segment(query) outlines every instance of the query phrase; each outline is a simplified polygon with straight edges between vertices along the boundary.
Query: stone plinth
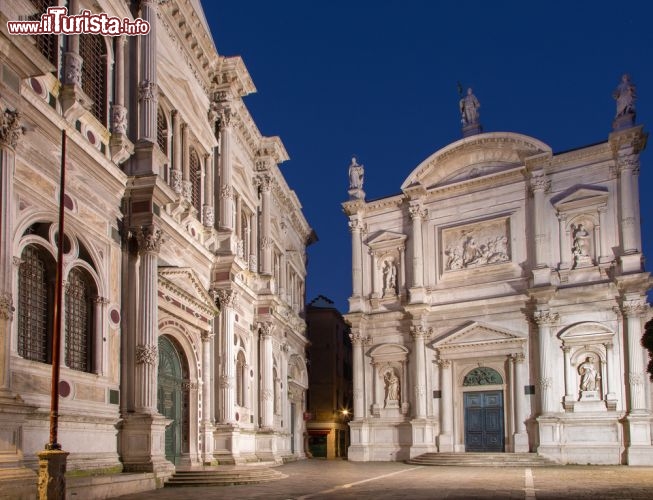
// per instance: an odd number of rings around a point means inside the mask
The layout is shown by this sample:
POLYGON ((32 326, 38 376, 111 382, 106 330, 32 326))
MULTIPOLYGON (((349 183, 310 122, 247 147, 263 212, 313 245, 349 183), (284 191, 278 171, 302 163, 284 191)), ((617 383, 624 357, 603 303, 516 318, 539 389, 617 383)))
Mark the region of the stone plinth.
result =
POLYGON ((65 478, 67 457, 70 453, 60 450, 45 450, 38 453, 39 463, 38 496, 39 500, 65 500, 66 496, 66 485, 65 478))

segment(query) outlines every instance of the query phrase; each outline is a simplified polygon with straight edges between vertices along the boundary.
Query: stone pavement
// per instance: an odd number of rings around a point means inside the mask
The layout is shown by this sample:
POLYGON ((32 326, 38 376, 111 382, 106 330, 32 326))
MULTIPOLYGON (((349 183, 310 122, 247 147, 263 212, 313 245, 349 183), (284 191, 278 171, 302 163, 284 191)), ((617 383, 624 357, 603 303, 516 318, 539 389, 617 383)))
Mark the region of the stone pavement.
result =
POLYGON ((286 479, 261 484, 220 487, 200 487, 166 488, 150 492, 118 497, 122 500, 213 499, 319 500, 332 498, 388 500, 401 499, 484 499, 488 498, 551 499, 653 499, 653 467, 595 466, 507 467, 447 467, 417 466, 394 462, 361 463, 313 459, 286 464, 276 469, 287 475, 286 479))

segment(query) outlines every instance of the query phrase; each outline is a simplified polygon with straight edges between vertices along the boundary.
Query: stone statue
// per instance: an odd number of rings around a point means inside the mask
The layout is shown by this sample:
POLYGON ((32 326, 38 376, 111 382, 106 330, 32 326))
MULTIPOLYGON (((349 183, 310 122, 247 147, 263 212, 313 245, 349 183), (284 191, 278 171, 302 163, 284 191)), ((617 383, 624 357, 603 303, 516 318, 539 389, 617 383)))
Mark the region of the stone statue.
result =
POLYGON ((613 96, 616 101, 616 113, 615 118, 626 115, 635 114, 635 110, 636 90, 635 85, 631 82, 629 74, 624 74, 619 85, 617 87, 613 93, 613 96))
POLYGON ((591 264, 590 259, 590 233, 585 228, 582 223, 577 226, 572 225, 573 235, 572 253, 574 257, 574 266, 576 267, 582 264, 591 264))
POLYGON ((463 126, 475 125, 479 123, 479 117, 478 108, 480 108, 480 104, 473 92, 471 88, 467 88, 467 95, 458 101, 461 114, 461 119, 463 126))
POLYGON ((580 391, 596 391, 600 377, 597 372, 593 362, 594 360, 593 356, 588 356, 584 362, 579 365, 578 371, 581 376, 580 385, 580 391))
POLYGON ((364 167, 357 163, 356 157, 352 157, 352 162, 349 167, 349 190, 359 189, 363 189, 364 173, 364 167))
POLYGON ((385 405, 387 406, 389 402, 398 402, 400 396, 399 379, 395 373, 393 369, 389 369, 384 376, 385 388, 386 395, 385 400, 385 405))
POLYGON ((383 269, 383 277, 384 289, 383 287, 384 294, 389 293, 396 293, 396 278, 397 270, 396 266, 394 262, 390 260, 385 262, 383 269))

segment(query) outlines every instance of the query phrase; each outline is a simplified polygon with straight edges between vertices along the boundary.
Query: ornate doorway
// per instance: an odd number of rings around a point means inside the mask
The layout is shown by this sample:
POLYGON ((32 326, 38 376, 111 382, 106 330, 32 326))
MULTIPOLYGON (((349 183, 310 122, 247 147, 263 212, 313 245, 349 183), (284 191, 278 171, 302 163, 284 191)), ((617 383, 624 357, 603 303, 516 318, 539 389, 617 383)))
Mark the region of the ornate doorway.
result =
POLYGON ((481 392, 464 392, 465 446, 465 451, 488 452, 504 452, 504 427, 503 422, 504 418, 503 397, 502 391, 485 391, 481 392))
POLYGON ((158 377, 157 408, 160 414, 173 421, 165 430, 165 455, 167 460, 177 465, 183 452, 188 452, 188 419, 188 393, 184 388, 184 382, 187 378, 187 371, 178 350, 172 340, 165 336, 160 336, 158 343, 159 356, 158 377))

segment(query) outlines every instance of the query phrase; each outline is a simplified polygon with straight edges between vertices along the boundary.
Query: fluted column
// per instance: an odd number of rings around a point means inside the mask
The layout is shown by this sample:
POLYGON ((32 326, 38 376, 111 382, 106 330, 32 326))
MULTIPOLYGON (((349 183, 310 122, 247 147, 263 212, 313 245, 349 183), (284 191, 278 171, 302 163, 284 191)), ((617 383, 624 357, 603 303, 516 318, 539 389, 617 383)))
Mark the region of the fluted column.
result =
POLYGON ((600 243, 600 250, 598 258, 600 263, 610 262, 612 259, 607 236, 608 231, 607 230, 608 227, 606 219, 607 217, 607 205, 603 205, 598 208, 599 215, 600 237, 599 241, 600 243))
POLYGON ((206 228, 212 228, 215 220, 214 211, 214 202, 213 187, 214 183, 213 160, 212 155, 205 155, 205 167, 204 190, 204 201, 202 218, 203 224, 206 228))
POLYGON ((273 327, 272 323, 259 323, 261 362, 261 379, 262 427, 266 429, 272 429, 274 426, 274 390, 273 367, 272 339, 273 327))
POLYGON ((221 171, 220 182, 220 211, 219 226, 223 229, 233 229, 233 211, 232 160, 232 133, 233 119, 230 108, 227 107, 221 110, 218 121, 220 141, 220 167, 221 171))
POLYGON ((559 269, 570 269, 570 255, 569 240, 566 227, 567 217, 566 213, 558 213, 557 216, 559 224, 559 252, 560 254, 559 269))
POLYGON ((412 272, 412 287, 422 287, 424 282, 423 278, 424 274, 423 263, 423 244, 422 223, 427 214, 426 209, 422 209, 419 204, 409 206, 409 211, 412 221, 413 247, 412 272))
POLYGON ((535 268, 542 268, 547 266, 546 259, 546 240, 545 207, 545 194, 550 188, 551 183, 544 172, 538 171, 531 174, 530 183, 534 198, 534 215, 535 249, 535 268))
POLYGON ((607 394, 605 399, 608 401, 612 401, 616 400, 615 384, 614 363, 615 365, 614 356, 614 350, 612 342, 607 342, 604 344, 606 351, 606 362, 607 390, 607 394))
POLYGON ((628 355, 629 410, 629 414, 640 414, 648 412, 646 401, 646 382, 647 378, 644 368, 644 349, 641 345, 640 340, 642 336, 642 317, 648 309, 645 299, 640 297, 632 299, 624 300, 622 306, 623 311, 626 318, 627 349, 628 355))
POLYGON ((157 76, 157 20, 158 0, 141 0, 141 18, 151 26, 148 34, 140 36, 140 79, 138 87, 139 101, 139 140, 156 143, 157 131, 157 113, 158 99, 157 76))
POLYGON ((179 113, 176 109, 171 111, 172 131, 172 147, 173 151, 172 158, 172 164, 170 184, 175 193, 179 195, 182 193, 182 181, 183 159, 182 148, 181 125, 181 118, 179 113))
POLYGON ((550 329, 559 319, 558 313, 553 313, 547 310, 535 311, 533 318, 538 325, 539 355, 539 377, 541 414, 551 414, 554 410, 552 399, 552 376, 551 372, 552 368, 552 358, 550 350, 550 329))
POLYGON ((218 289, 217 295, 221 310, 221 319, 222 333, 220 341, 222 347, 221 351, 220 390, 222 406, 222 411, 220 417, 220 423, 227 424, 235 424, 235 355, 234 336, 235 308, 238 292, 230 289, 218 289))
POLYGON ((416 401, 415 416, 418 419, 426 418, 427 414, 426 395, 426 362, 425 341, 431 333, 431 329, 420 326, 412 326, 410 332, 414 342, 414 350, 415 370, 414 374, 415 388, 415 403, 416 401))
POLYGON ((639 154, 624 154, 617 157, 617 166, 620 176, 620 204, 622 239, 622 249, 624 254, 629 254, 638 252, 641 248, 636 225, 637 221, 635 214, 635 199, 638 195, 637 182, 637 176, 639 169, 639 154))
POLYGON ((262 195, 261 222, 261 272, 264 274, 272 274, 272 254, 273 242, 271 232, 271 179, 269 175, 258 175, 257 180, 262 195))
POLYGON ((522 352, 510 355, 510 362, 513 367, 514 381, 514 387, 513 398, 514 404, 514 424, 513 447, 513 452, 529 452, 529 447, 528 438, 525 421, 526 417, 524 405, 524 389, 526 377, 524 372, 525 370, 525 356, 522 352))
POLYGON ((575 389, 572 378, 571 371, 571 364, 570 355, 571 347, 562 345, 563 352, 564 366, 565 393, 564 402, 570 402, 576 400, 574 395, 575 389))
POLYGON ((191 204, 192 199, 192 183, 190 177, 190 155, 189 132, 189 128, 188 124, 184 123, 181 126, 181 146, 182 168, 182 181, 181 185, 183 198, 191 204))
POLYGON ((213 428, 211 416, 211 386, 210 382, 211 378, 211 348, 212 340, 214 336, 212 332, 207 331, 203 331, 201 335, 202 345, 202 412, 201 427, 203 444, 202 455, 202 459, 205 464, 213 462, 213 428))
POLYGON ((163 238, 161 231, 155 224, 138 228, 137 235, 140 259, 139 274, 139 308, 136 338, 135 359, 136 363, 134 384, 135 388, 135 411, 152 414, 157 412, 157 383, 158 349, 157 339, 158 327, 158 256, 163 238))
POLYGON ((352 218, 349 222, 349 226, 352 237, 352 297, 360 297, 362 293, 362 242, 361 237, 362 223, 359 218, 352 218))
POLYGON ((9 372, 10 364, 9 360, 10 346, 10 327, 13 315, 12 277, 13 271, 12 250, 14 223, 14 196, 13 191, 15 167, 15 149, 23 132, 20 113, 3 107, 0 110, 0 367, 0 391, 9 389, 9 372))
POLYGON ((364 396, 364 372, 363 347, 365 340, 363 336, 359 333, 353 333, 349 335, 352 342, 353 374, 353 398, 354 412, 353 419, 359 421, 365 419, 364 396))
POLYGON ((438 447, 440 452, 448 452, 453 451, 453 398, 452 375, 452 364, 450 360, 444 359, 438 361, 440 368, 440 387, 441 393, 440 406, 440 421, 441 425, 440 434, 438 441, 438 447))

